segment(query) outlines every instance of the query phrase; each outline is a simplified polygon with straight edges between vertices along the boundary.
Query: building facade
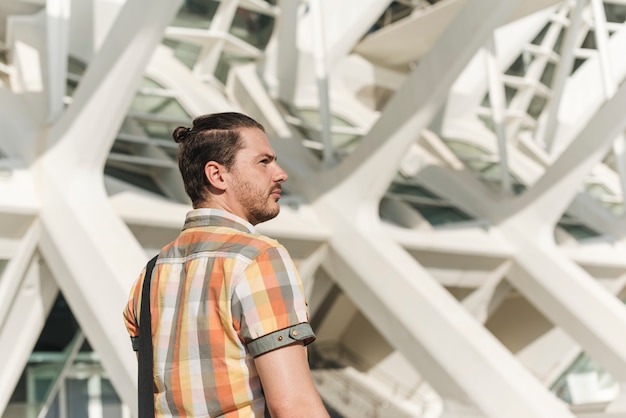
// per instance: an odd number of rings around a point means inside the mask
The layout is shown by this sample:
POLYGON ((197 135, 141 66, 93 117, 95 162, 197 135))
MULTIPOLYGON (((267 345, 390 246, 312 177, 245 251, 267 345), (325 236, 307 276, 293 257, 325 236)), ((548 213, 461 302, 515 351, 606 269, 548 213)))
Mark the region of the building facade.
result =
POLYGON ((317 340, 310 348, 310 362, 321 396, 336 417, 511 418, 626 417, 626 308, 626 223, 623 200, 626 181, 626 2, 622 0, 32 0, 3 0, 0 6, 0 366, 0 416, 5 418, 132 417, 136 408, 136 361, 120 317, 129 289, 145 262, 177 233, 190 206, 179 176, 171 130, 201 114, 234 110, 249 114, 263 124, 288 176, 280 216, 258 228, 283 243, 293 255, 304 281, 317 340))

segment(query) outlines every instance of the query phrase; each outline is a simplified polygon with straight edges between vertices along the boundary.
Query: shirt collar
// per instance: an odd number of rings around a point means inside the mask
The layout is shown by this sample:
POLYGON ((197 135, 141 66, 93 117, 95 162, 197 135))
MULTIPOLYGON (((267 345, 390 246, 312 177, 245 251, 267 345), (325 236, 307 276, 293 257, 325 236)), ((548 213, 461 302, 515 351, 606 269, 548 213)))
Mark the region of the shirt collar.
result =
POLYGON ((247 232, 257 234, 258 232, 252 224, 240 217, 224 210, 209 208, 201 208, 197 209, 193 209, 187 213, 183 229, 186 229, 194 227, 217 226, 232 228, 243 232, 247 232))

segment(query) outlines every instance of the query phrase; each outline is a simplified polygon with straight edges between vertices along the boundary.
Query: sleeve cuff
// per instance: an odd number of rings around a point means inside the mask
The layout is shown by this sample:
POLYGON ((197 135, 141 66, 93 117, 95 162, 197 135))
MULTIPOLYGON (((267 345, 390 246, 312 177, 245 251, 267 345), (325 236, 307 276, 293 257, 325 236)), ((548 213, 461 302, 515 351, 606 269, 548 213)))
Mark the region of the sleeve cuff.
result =
POLYGON ((309 323, 302 323, 271 333, 256 339, 248 343, 247 347, 253 357, 255 357, 282 347, 290 345, 296 342, 302 341, 304 345, 308 345, 315 340, 315 335, 309 323))

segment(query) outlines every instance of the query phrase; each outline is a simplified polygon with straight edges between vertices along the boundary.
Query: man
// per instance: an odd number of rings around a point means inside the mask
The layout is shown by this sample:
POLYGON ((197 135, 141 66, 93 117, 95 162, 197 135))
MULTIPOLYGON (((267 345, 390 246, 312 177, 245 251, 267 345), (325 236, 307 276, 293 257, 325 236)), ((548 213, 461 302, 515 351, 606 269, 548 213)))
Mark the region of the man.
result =
MULTIPOLYGON (((282 184, 288 177, 279 165, 262 126, 252 119, 239 113, 221 113, 196 117, 191 128, 178 127, 173 133, 174 140, 180 144, 179 166, 185 186, 194 208, 187 215, 183 229, 179 236, 161 250, 152 278, 150 303, 153 320, 155 415, 159 417, 262 417, 267 411, 273 417, 329 417, 311 379, 305 346, 315 338, 310 326, 301 281, 286 249, 275 241, 258 233, 253 226, 278 215, 282 184)), ((131 337, 137 337, 141 294, 144 271, 132 288, 124 319, 131 337)))

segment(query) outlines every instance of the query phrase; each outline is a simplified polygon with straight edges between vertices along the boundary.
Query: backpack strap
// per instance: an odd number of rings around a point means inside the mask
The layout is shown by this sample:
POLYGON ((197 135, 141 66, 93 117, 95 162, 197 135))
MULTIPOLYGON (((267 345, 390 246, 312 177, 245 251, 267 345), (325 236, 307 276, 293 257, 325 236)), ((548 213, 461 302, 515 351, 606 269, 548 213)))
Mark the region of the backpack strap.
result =
POLYGON ((153 365, 153 352, 150 305, 150 291, 152 278, 152 274, 158 256, 154 256, 147 264, 142 289, 142 293, 140 317, 138 343, 138 402, 139 418, 154 418, 154 388, 153 365))

